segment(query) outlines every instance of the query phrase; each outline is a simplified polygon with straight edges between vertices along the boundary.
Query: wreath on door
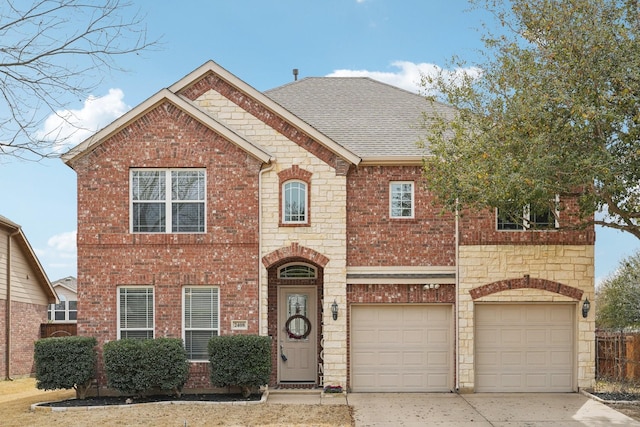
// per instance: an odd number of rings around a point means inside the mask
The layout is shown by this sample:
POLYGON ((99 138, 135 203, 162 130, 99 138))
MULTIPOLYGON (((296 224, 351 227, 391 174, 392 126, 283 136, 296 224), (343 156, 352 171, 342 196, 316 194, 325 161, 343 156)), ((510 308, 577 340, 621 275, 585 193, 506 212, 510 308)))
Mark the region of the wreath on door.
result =
POLYGON ((311 331, 311 323, 307 317, 301 314, 296 314, 289 317, 285 325, 285 329, 290 339, 304 339, 308 337, 311 331), (302 319, 304 322, 304 331, 302 334, 298 334, 290 330, 291 322, 298 319, 302 319))

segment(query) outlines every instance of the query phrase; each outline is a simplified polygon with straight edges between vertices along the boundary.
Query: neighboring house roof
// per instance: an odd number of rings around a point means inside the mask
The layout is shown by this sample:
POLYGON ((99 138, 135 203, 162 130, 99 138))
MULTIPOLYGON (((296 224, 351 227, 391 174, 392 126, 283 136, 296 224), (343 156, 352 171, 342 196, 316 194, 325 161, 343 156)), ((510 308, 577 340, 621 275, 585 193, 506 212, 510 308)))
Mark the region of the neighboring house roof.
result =
POLYGON ((429 154, 428 150, 417 146, 424 134, 423 126, 423 117, 437 115, 447 116, 454 112, 452 108, 443 104, 429 101, 424 97, 407 91, 369 78, 340 77, 323 77, 321 78, 306 78, 265 92, 266 95, 335 141, 357 154, 366 162, 416 161, 429 154))
POLYGON ((37 276, 37 281, 43 291, 47 297, 50 303, 58 302, 57 295, 36 255, 22 230, 21 226, 0 215, 0 229, 6 230, 12 238, 14 238, 18 245, 22 250, 25 258, 27 262, 31 267, 37 276))
POLYGON ((52 283, 52 286, 55 288, 59 286, 63 287, 74 293, 77 293, 77 280, 75 277, 71 276, 67 276, 67 277, 57 280, 52 283))

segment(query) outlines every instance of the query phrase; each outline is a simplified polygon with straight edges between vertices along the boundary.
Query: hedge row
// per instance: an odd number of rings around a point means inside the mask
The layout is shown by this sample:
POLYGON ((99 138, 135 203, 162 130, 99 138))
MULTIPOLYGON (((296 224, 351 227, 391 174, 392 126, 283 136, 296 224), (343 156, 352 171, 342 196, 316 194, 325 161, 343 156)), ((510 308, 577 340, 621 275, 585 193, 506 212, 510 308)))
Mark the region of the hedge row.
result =
MULTIPOLYGON (((104 343, 103 354, 107 385, 125 395, 144 395, 155 389, 172 392, 179 397, 188 378, 189 364, 182 340, 177 338, 158 338, 145 340, 125 339, 104 343)), ((248 396, 252 389, 267 384, 271 373, 271 341, 269 337, 250 335, 215 336, 209 341, 210 379, 213 386, 224 387, 234 386, 241 388, 243 395, 248 396)), ((97 342, 95 338, 83 337, 60 337, 37 340, 35 347, 36 377, 38 388, 47 390, 75 388, 78 398, 83 399, 94 376, 97 357, 95 349, 97 342)))

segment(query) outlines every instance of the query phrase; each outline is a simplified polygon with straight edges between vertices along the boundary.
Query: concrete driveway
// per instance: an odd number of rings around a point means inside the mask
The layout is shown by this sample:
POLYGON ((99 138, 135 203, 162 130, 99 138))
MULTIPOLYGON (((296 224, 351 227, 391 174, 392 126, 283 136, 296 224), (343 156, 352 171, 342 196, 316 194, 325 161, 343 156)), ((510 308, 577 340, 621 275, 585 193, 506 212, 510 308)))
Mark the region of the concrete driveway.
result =
POLYGON ((562 394, 489 394, 485 393, 460 395, 456 394, 402 393, 349 393, 346 398, 349 405, 353 406, 356 426, 471 426, 475 427, 494 426, 546 426, 640 426, 640 422, 634 420, 603 404, 578 393, 562 394))

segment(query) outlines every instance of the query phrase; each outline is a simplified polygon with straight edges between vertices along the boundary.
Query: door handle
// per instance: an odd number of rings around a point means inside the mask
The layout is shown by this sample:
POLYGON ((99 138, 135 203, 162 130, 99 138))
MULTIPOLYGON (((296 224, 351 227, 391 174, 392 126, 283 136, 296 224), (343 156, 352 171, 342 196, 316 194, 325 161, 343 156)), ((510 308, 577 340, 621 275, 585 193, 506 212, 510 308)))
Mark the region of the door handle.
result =
POLYGON ((281 355, 280 356, 283 362, 285 362, 287 361, 287 357, 284 353, 283 345, 281 343, 280 348, 281 355))

